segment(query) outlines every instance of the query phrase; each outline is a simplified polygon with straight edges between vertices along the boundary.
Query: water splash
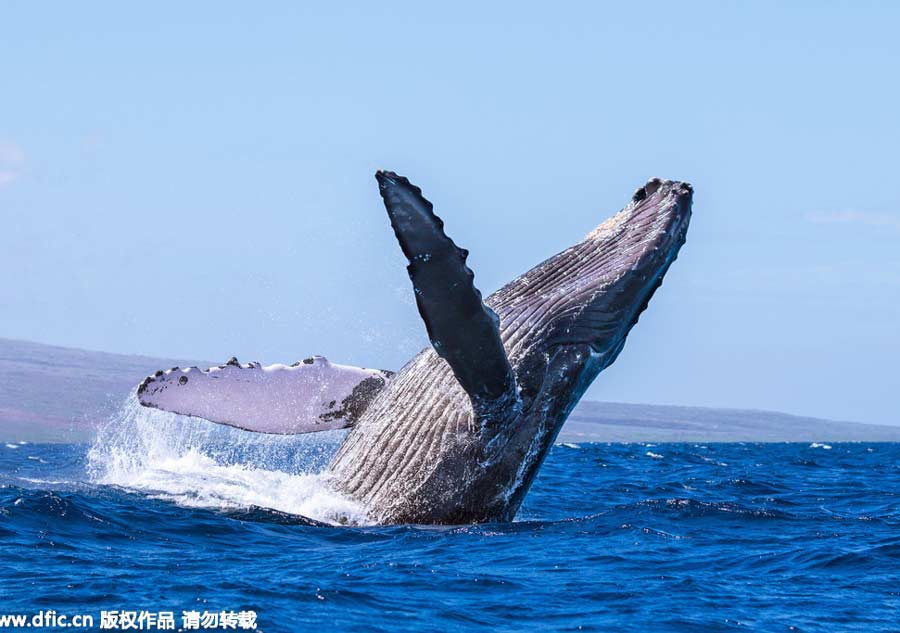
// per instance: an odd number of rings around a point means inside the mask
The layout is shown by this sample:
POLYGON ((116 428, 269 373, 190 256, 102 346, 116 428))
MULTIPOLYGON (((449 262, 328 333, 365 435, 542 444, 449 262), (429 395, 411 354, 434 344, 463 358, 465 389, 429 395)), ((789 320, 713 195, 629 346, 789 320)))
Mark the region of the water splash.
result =
POLYGON ((180 415, 141 407, 133 392, 118 411, 100 430, 88 454, 87 472, 92 483, 122 487, 185 506, 230 510, 259 507, 302 516, 330 524, 362 525, 370 523, 363 509, 353 501, 335 492, 323 470, 344 437, 344 432, 334 431, 300 435, 269 435, 247 432, 180 415))

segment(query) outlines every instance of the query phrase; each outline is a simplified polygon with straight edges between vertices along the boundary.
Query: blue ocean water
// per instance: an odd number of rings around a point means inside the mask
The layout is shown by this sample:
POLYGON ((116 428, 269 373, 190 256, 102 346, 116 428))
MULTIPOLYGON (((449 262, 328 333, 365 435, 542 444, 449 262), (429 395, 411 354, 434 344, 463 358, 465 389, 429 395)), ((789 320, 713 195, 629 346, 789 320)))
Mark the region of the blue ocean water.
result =
POLYGON ((326 526, 305 522, 284 509, 305 508, 320 519, 353 524, 353 507, 316 490, 314 475, 339 439, 272 440, 262 448, 254 438, 171 430, 178 420, 150 424, 166 441, 127 443, 113 433, 100 437, 95 445, 0 445, 0 612, 93 613, 98 620, 100 609, 163 610, 256 610, 263 631, 340 630, 391 631, 451 630, 824 631, 900 631, 900 444, 587 444, 554 446, 515 523, 449 527, 326 526), (270 498, 278 510, 253 507, 270 498))

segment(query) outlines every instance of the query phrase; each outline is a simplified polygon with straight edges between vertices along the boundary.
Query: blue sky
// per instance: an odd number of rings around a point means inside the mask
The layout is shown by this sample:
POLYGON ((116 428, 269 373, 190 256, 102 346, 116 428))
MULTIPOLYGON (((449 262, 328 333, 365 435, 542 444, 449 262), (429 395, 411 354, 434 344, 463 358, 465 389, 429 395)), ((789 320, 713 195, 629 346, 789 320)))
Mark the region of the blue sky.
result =
POLYGON ((401 171, 424 189, 457 242, 470 250, 477 285, 486 293, 572 243, 625 203, 633 190, 651 176, 689 180, 697 190, 688 242, 615 365, 600 376, 587 397, 619 401, 764 408, 859 421, 900 423, 896 396, 900 391, 900 196, 898 192, 900 9, 892 3, 470 3, 348 4, 340 8, 214 3, 5 3, 0 10, 0 266, 0 335, 91 349, 190 358, 289 361, 317 352, 338 362, 395 368, 428 342, 413 303, 404 264, 378 197, 373 171, 380 167, 401 171))

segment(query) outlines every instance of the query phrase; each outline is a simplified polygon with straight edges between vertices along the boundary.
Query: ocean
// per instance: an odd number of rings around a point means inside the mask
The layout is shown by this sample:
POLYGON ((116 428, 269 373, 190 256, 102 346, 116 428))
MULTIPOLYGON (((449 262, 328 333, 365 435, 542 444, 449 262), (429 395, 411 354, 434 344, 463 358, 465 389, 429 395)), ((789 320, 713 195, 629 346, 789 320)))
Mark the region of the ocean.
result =
POLYGON ((558 444, 552 449, 515 522, 464 526, 372 526, 354 503, 330 492, 318 473, 342 438, 339 432, 290 437, 255 435, 128 405, 89 445, 0 443, 0 614, 91 615, 98 630, 103 612, 172 613, 178 629, 200 614, 247 614, 241 622, 260 631, 525 631, 900 631, 900 444, 872 443, 698 444, 558 444))

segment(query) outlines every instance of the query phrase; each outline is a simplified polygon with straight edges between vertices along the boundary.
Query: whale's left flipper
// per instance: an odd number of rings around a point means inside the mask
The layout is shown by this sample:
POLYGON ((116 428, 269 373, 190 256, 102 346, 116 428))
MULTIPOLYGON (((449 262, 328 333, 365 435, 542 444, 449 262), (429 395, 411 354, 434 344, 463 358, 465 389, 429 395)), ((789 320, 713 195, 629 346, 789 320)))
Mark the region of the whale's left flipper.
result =
POLYGON ((258 363, 241 364, 234 358, 222 365, 206 369, 177 367, 148 376, 137 388, 137 397, 142 405, 184 415, 195 416, 214 422, 256 432, 284 434, 296 434, 344 428, 354 423, 391 376, 391 372, 333 364, 323 357, 315 356, 293 364, 262 366, 258 363))
POLYGON ((413 283, 418 310, 425 323, 429 338, 437 354, 448 362, 458 382, 469 395, 477 414, 486 415, 515 397, 515 379, 501 340, 497 315, 483 303, 481 294, 473 282, 474 274, 466 265, 467 251, 458 247, 444 232, 442 220, 434 214, 432 204, 422 196, 421 190, 393 172, 380 171, 375 175, 393 228, 409 264, 407 270, 413 283))

